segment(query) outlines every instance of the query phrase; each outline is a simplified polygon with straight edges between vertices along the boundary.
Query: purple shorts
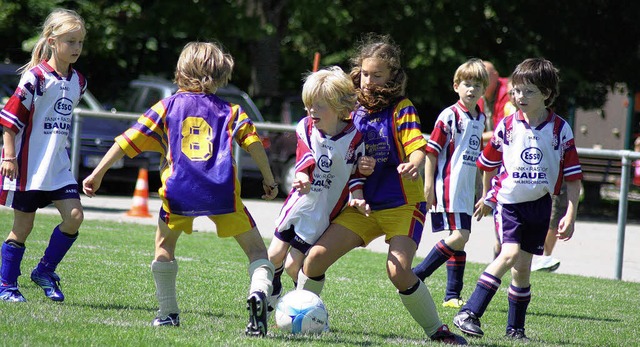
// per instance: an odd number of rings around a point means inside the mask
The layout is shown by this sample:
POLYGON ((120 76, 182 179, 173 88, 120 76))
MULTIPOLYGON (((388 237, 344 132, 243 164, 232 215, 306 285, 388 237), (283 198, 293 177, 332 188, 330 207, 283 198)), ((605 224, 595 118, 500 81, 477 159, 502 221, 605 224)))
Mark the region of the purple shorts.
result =
POLYGON ((498 204, 494 212, 494 219, 496 226, 496 230, 501 237, 502 243, 518 243, 523 251, 537 255, 543 255, 544 244, 550 220, 552 199, 548 194, 537 200, 513 204, 498 204))
POLYGON ((54 201, 72 199, 80 199, 77 184, 73 184, 51 191, 34 190, 26 191, 2 191, 0 199, 1 203, 6 206, 22 212, 29 213, 36 212, 37 209, 46 207, 54 201))
POLYGON ((430 213, 431 217, 432 232, 439 232, 445 230, 460 230, 462 229, 471 231, 471 215, 464 213, 435 212, 434 212, 430 213))
POLYGON ((309 249, 310 249, 312 245, 306 242, 299 237, 295 232, 295 228, 292 224, 288 229, 281 231, 275 231, 274 236, 280 240, 289 243, 291 247, 296 249, 300 251, 301 253, 306 254, 309 249))

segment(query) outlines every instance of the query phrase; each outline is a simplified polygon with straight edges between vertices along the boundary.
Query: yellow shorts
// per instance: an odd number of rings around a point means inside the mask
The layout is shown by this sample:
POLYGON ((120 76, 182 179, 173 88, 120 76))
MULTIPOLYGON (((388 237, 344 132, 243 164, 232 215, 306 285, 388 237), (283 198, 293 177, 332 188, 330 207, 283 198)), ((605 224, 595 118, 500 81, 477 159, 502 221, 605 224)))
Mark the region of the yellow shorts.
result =
POLYGON ((389 242, 392 237, 400 235, 410 237, 418 246, 421 238, 424 226, 426 211, 426 202, 420 202, 414 205, 405 205, 394 208, 372 211, 369 217, 364 216, 354 208, 346 207, 332 223, 338 224, 351 230, 362 238, 366 246, 377 237, 385 235, 385 242, 389 242))
MULTIPOLYGON (((248 231, 255 227, 256 223, 240 199, 237 199, 236 207, 236 211, 231 213, 216 215, 211 215, 207 216, 216 226, 217 235, 220 237, 232 237, 248 231)), ((160 209, 160 219, 164 221, 172 231, 182 231, 191 235, 193 228, 193 220, 197 217, 191 216, 186 216, 174 214, 167 212, 164 207, 160 209)))

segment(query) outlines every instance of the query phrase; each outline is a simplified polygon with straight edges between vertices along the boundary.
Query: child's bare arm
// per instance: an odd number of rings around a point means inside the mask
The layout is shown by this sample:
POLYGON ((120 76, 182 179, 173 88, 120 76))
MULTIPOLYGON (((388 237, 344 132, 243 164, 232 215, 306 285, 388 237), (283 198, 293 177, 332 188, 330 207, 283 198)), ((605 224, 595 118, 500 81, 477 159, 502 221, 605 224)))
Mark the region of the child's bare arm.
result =
POLYGON ((263 199, 270 200, 274 199, 278 193, 278 186, 275 181, 273 174, 271 170, 267 156, 263 146, 261 142, 255 142, 248 146, 247 150, 250 155, 257 165, 263 177, 263 188, 265 193, 262 197, 263 199))
POLYGON ((98 165, 94 169, 92 173, 83 180, 83 190, 86 195, 90 197, 95 196, 97 192, 101 185, 102 180, 104 176, 110 167, 117 161, 124 157, 125 153, 116 142, 112 146, 104 156, 98 165))

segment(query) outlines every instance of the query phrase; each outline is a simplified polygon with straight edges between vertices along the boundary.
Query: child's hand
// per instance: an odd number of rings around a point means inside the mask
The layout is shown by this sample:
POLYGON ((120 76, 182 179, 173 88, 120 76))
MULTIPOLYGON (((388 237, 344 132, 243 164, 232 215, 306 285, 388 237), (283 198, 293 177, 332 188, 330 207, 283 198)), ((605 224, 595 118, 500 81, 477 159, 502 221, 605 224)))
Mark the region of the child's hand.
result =
POLYGON ((569 216, 565 215, 559 222, 558 226, 558 230, 556 235, 558 239, 565 241, 567 241, 572 238, 572 237, 574 230, 574 219, 569 216))
POLYGON ((83 185, 83 191, 87 196, 92 197, 96 196, 96 192, 97 192, 101 185, 102 177, 98 177, 93 175, 90 175, 84 179, 82 183, 83 185))
POLYGON ((402 177, 406 179, 414 180, 418 179, 419 175, 419 171, 417 166, 410 162, 406 162, 408 163, 403 163, 398 166, 397 169, 398 173, 401 174, 402 177))
POLYGON ((370 215, 371 211, 370 207, 366 202, 364 199, 358 199, 354 198, 349 201, 349 206, 357 208, 359 212, 368 217, 370 215))
POLYGON ((9 178, 10 182, 11 181, 18 177, 18 165, 15 159, 13 160, 3 160, 0 169, 0 174, 5 177, 9 178))
POLYGON ((263 181, 263 189, 265 193, 266 194, 262 195, 262 199, 267 200, 272 200, 277 196, 278 192, 278 184, 274 182, 274 183, 269 185, 267 184, 263 181))
POLYGON ((484 198, 480 198, 476 204, 475 205, 475 209, 473 215, 474 218, 475 216, 477 221, 480 221, 483 216, 489 215, 492 210, 493 209, 489 206, 484 204, 484 198))
POLYGON ((292 187, 296 190, 297 190, 299 194, 303 195, 309 193, 311 188, 311 183, 308 175, 304 173, 300 172, 299 172, 297 173, 296 174, 296 178, 294 179, 292 187))
POLYGON ((373 173, 375 166, 376 162, 375 158, 368 156, 364 156, 359 158, 358 163, 358 170, 362 175, 367 176, 371 175, 373 173))

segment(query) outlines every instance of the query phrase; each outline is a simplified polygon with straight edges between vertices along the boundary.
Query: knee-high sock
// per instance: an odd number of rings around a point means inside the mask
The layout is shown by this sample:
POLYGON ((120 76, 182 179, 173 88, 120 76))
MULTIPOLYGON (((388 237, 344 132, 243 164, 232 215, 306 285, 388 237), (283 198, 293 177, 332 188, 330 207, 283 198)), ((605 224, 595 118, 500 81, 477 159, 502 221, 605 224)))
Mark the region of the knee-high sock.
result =
POLYGON ((49 243, 37 267, 39 272, 54 272, 56 268, 76 240, 78 235, 77 233, 73 236, 62 233, 58 226, 56 226, 51 235, 49 243))
POLYGON ((315 278, 310 278, 304 274, 303 269, 300 269, 298 276, 297 289, 302 289, 310 291, 314 293, 319 296, 320 296, 324 286, 325 278, 324 274, 315 278))
POLYGON ((26 248, 17 245, 13 242, 3 242, 1 250, 2 263, 0 269, 0 282, 7 284, 12 284, 17 283, 17 278, 21 275, 20 266, 26 248))
POLYGON ((281 276, 282 276, 284 269, 284 265, 283 263, 280 267, 276 268, 274 273, 273 282, 272 280, 273 286, 272 295, 277 295, 281 294, 282 288, 281 276))
POLYGON ((455 251, 454 255, 447 260, 447 284, 445 297, 445 301, 449 300, 453 298, 460 298, 463 287, 463 282, 464 274, 466 263, 466 251, 455 251))
POLYGON ((531 295, 530 286, 526 288, 521 288, 511 285, 508 292, 508 298, 509 306, 508 315, 507 328, 511 328, 516 329, 520 328, 524 329, 526 313, 529 304, 531 300, 531 295))
POLYGON ((461 309, 461 311, 465 310, 469 310, 475 314, 479 319, 483 315, 488 305, 497 291, 501 283, 500 279, 486 272, 483 272, 478 281, 474 291, 466 303, 461 309))
POLYGON ((270 296, 273 290, 273 286, 272 282, 273 280, 275 269, 273 264, 269 260, 265 259, 259 259, 249 264, 248 272, 251 280, 249 294, 250 294, 256 291, 261 291, 268 297, 270 296))
POLYGON ((431 336, 436 333, 443 323, 440 319, 432 297, 426 285, 422 281, 418 281, 414 286, 407 290, 399 293, 399 295, 403 304, 417 323, 422 327, 428 336, 431 336))
POLYGON ((437 243, 436 243, 430 252, 424 260, 417 266, 413 270, 414 274, 423 281, 427 277, 428 277, 438 268, 454 255, 454 250, 445 243, 444 240, 441 240, 437 243))
POLYGON ((169 262, 164 262, 152 261, 151 268, 156 287, 156 296, 159 304, 158 317, 166 317, 168 314, 180 312, 178 307, 176 293, 176 280, 178 269, 177 259, 169 262))

